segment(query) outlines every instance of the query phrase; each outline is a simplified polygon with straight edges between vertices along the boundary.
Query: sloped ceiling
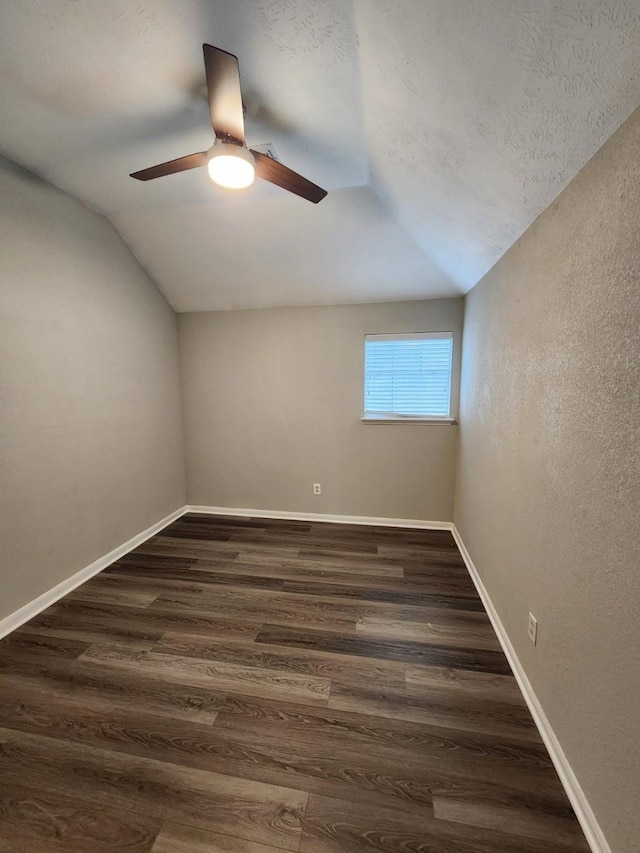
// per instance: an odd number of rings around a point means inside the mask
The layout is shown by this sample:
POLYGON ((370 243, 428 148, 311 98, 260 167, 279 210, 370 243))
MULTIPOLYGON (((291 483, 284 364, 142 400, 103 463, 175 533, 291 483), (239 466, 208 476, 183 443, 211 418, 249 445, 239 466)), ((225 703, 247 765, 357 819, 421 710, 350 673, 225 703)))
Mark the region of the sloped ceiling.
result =
POLYGON ((16 0, 0 5, 0 152, 107 215, 178 312, 242 307, 407 299, 461 294, 476 283, 640 103, 640 3, 636 0, 239 0, 135 0, 16 0), (327 198, 316 207, 263 182, 235 196, 214 187, 203 169, 142 184, 129 178, 129 172, 211 146, 212 138, 206 103, 201 44, 206 41, 239 55, 249 144, 272 143, 283 162, 330 190, 327 198))

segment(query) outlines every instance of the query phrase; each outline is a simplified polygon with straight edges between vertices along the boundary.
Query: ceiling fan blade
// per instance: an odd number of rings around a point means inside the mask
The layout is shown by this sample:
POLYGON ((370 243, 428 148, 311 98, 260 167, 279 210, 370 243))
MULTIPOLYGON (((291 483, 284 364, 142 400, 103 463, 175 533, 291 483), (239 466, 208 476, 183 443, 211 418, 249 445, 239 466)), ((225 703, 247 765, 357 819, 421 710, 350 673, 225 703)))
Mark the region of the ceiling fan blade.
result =
POLYGON ((129 176, 138 180, 145 181, 172 174, 196 168, 207 165, 208 159, 208 152, 200 152, 180 158, 133 173, 129 176))
POLYGON ((238 60, 236 56, 220 49, 204 43, 203 48, 211 120, 216 138, 242 145, 245 141, 244 124, 244 117, 240 84, 238 60))
POLYGON ((313 203, 317 204, 327 195, 327 191, 270 157, 251 148, 251 152, 255 159, 255 171, 257 176, 297 195, 313 203))

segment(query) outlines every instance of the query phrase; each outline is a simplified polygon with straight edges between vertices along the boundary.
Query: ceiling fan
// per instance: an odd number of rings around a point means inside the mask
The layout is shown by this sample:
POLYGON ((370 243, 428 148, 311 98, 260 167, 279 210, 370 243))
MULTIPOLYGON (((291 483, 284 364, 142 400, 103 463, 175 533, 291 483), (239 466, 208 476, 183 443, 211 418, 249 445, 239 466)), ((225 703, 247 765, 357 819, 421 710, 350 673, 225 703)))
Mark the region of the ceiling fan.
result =
POLYGON ((238 60, 236 56, 213 46, 204 43, 203 48, 211 120, 215 136, 215 143, 209 150, 189 155, 133 173, 130 177, 144 181, 200 167, 207 166, 211 179, 221 186, 232 189, 240 189, 250 186, 256 176, 281 187, 313 203, 319 203, 328 192, 285 166, 272 157, 246 146, 244 128, 244 113, 241 93, 238 60))

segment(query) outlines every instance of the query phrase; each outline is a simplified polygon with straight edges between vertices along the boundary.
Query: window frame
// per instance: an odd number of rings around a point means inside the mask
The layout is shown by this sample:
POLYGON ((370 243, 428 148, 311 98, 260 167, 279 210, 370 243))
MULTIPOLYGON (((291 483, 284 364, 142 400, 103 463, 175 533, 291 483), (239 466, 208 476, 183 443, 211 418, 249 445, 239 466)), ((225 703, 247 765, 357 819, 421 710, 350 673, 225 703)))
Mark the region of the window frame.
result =
POLYGON ((363 352, 363 401, 361 421, 365 423, 382 424, 443 424, 450 425, 458 423, 452 415, 453 393, 453 370, 455 341, 453 331, 448 330, 444 331, 426 332, 365 334, 363 352), (446 340, 451 340, 451 349, 449 367, 449 393, 448 397, 449 407, 447 416, 429 415, 413 415, 397 413, 367 413, 366 406, 366 345, 368 341, 446 340))

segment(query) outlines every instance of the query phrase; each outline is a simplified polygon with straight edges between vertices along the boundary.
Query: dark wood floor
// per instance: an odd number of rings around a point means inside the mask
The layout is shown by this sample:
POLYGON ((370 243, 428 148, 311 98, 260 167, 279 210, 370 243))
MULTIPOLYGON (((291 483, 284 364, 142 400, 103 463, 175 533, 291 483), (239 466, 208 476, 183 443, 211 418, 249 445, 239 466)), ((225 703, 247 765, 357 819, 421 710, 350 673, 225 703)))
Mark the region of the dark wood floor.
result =
POLYGON ((168 853, 365 853, 564 853, 589 850, 449 532, 189 515, 179 520, 0 643, 0 853, 105 853, 109 851, 168 853))

